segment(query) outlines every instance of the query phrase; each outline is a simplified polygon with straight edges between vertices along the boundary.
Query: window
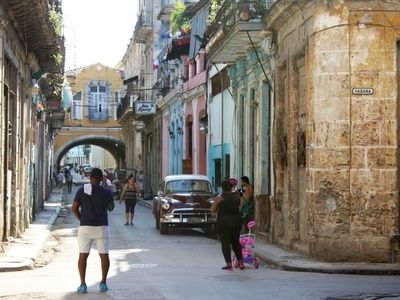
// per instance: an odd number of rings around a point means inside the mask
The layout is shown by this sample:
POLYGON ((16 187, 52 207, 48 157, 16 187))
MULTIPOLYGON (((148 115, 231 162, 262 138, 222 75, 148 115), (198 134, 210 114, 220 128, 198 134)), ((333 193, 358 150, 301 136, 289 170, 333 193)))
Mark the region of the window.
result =
POLYGON ((182 179, 184 180, 176 180, 170 181, 166 183, 166 192, 169 193, 176 193, 180 192, 183 193, 198 192, 211 193, 211 186, 209 182, 208 181, 200 180, 186 179, 182 179))
POLYGON ((228 88, 230 84, 230 80, 227 71, 227 69, 225 69, 223 70, 213 77, 211 79, 212 91, 212 95, 213 97, 221 93, 222 93, 222 91, 228 88))
POLYGON ((88 98, 88 116, 90 120, 108 120, 109 114, 109 108, 112 94, 111 93, 111 86, 108 82, 104 81, 93 81, 89 83, 88 91, 89 89, 88 98))
POLYGON ((73 95, 72 118, 75 119, 82 119, 82 92, 78 92, 73 95))

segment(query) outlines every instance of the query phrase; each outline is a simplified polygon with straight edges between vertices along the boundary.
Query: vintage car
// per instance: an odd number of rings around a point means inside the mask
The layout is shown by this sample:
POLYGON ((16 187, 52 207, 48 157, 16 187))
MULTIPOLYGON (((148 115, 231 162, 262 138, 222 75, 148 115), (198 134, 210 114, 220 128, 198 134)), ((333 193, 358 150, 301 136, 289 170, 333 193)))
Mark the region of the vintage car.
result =
POLYGON ((161 234, 167 234, 170 227, 201 228, 207 233, 213 233, 215 230, 216 214, 211 212, 210 208, 213 201, 213 196, 211 182, 206 176, 200 175, 186 174, 184 175, 174 175, 166 176, 163 181, 159 186, 158 193, 153 199, 153 214, 155 218, 155 225, 161 234))

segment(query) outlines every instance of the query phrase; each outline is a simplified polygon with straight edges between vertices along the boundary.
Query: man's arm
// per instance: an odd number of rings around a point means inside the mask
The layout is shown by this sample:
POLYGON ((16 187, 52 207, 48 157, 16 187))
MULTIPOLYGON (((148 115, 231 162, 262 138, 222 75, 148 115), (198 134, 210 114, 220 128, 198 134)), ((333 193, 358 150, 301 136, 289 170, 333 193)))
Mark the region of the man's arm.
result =
POLYGON ((79 209, 80 205, 81 204, 77 201, 73 201, 71 211, 72 209, 72 211, 76 218, 80 221, 81 219, 81 214, 79 209))
POLYGON ((110 211, 111 212, 114 208, 115 206, 113 197, 111 191, 107 191, 109 192, 109 201, 107 207, 108 211, 110 211))

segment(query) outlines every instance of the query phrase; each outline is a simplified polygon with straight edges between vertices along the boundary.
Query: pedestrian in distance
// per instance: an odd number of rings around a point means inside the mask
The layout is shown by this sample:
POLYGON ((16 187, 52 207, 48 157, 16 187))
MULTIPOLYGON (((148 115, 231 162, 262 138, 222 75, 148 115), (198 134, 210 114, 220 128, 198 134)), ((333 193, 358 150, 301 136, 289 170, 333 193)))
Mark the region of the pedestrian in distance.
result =
POLYGON ((60 171, 57 176, 58 180, 59 188, 62 188, 63 186, 64 178, 65 180, 64 173, 61 171, 60 171))
POLYGON ((242 251, 240 241, 240 234, 242 221, 240 212, 243 204, 243 202, 240 196, 239 192, 233 190, 237 183, 236 179, 222 181, 222 194, 216 197, 211 207, 211 211, 217 214, 217 223, 216 221, 217 232, 220 238, 222 251, 226 264, 227 265, 221 268, 224 270, 233 271, 232 262, 231 251, 232 249, 238 261, 238 267, 242 270, 245 268, 242 260, 242 251))
POLYGON ((77 290, 78 293, 87 293, 87 287, 85 279, 86 275, 87 260, 93 243, 96 243, 97 250, 99 254, 101 262, 102 277, 99 286, 100 292, 106 292, 108 289, 107 282, 107 276, 110 266, 109 253, 110 233, 108 221, 108 211, 112 211, 114 207, 114 203, 112 195, 110 191, 100 185, 103 175, 101 169, 93 168, 90 177, 90 183, 86 184, 78 190, 74 199, 72 206, 72 212, 80 222, 78 230, 78 240, 79 252, 78 267, 81 283, 77 290))
POLYGON ((122 191, 120 201, 120 205, 123 199, 125 203, 125 215, 126 221, 124 225, 134 225, 133 222, 134 215, 136 203, 137 203, 137 196, 138 188, 136 182, 134 175, 130 176, 122 191))
POLYGON ((72 176, 71 172, 67 172, 66 176, 66 180, 68 191, 68 193, 71 193, 72 191, 73 180, 73 176, 72 176))
POLYGON ((55 183, 55 187, 59 187, 58 177, 58 173, 57 175, 56 170, 55 172, 54 170, 52 175, 55 183))
POLYGON ((137 178, 137 184, 139 193, 141 198, 143 199, 144 197, 144 177, 143 170, 141 170, 140 169, 139 174, 137 178))

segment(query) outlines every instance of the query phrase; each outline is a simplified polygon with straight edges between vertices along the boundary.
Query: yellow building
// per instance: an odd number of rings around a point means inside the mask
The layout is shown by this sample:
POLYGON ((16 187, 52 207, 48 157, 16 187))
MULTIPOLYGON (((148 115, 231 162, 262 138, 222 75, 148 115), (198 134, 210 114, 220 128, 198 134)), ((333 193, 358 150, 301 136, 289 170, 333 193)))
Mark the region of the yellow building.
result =
POLYGON ((125 147, 122 141, 122 130, 117 120, 117 110, 119 105, 123 83, 123 72, 119 70, 98 63, 89 66, 71 70, 66 72, 67 81, 71 92, 71 97, 66 97, 64 105, 68 107, 64 125, 58 133, 55 140, 54 148, 55 152, 54 163, 58 165, 63 156, 71 149, 76 146, 83 145, 96 145, 106 150, 112 155, 115 160, 115 166, 122 168, 125 163, 125 147))

